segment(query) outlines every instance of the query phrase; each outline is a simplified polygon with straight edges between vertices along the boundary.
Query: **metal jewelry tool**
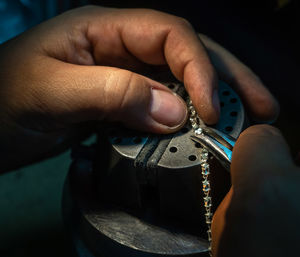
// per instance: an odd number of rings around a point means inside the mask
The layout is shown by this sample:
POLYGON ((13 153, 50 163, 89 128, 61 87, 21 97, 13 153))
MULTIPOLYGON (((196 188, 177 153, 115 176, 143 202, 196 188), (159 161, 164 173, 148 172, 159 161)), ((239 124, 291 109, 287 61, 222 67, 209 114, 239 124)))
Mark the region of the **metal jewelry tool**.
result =
POLYGON ((209 152, 217 159, 218 159, 224 168, 228 171, 230 171, 230 167, 232 155, 232 151, 236 141, 236 139, 227 134, 224 133, 216 129, 203 125, 199 129, 195 131, 195 135, 191 135, 191 139, 195 142, 200 143, 202 147, 204 147, 209 152))

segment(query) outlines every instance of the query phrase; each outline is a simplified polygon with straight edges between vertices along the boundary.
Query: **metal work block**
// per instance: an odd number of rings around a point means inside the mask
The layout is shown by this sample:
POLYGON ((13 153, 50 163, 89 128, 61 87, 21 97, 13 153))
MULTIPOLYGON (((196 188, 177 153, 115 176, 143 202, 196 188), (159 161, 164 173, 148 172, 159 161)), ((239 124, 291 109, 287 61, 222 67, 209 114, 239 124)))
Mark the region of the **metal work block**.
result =
MULTIPOLYGON (((120 126, 113 126, 99 132, 99 145, 95 149, 95 157, 91 162, 91 170, 85 174, 91 182, 89 197, 84 198, 86 192, 81 194, 82 199, 77 207, 80 218, 77 233, 90 250, 97 256, 194 256, 206 256, 208 251, 208 244, 206 240, 206 229, 204 213, 199 154, 201 146, 189 139, 193 132, 190 124, 188 122, 179 132, 169 135, 157 135, 128 130, 120 126)), ((215 128, 236 138, 246 125, 245 113, 241 101, 235 92, 226 83, 220 82, 219 87, 219 95, 221 103, 221 114, 220 119, 215 128)), ((224 196, 230 185, 229 175, 215 159, 210 156, 213 207, 216 207, 224 196)), ((183 85, 177 81, 170 80, 164 84, 183 97, 188 97, 183 85)), ((74 181, 80 180, 81 172, 75 171, 72 176, 74 181)), ((76 192, 81 190, 75 185, 68 191, 76 192)))

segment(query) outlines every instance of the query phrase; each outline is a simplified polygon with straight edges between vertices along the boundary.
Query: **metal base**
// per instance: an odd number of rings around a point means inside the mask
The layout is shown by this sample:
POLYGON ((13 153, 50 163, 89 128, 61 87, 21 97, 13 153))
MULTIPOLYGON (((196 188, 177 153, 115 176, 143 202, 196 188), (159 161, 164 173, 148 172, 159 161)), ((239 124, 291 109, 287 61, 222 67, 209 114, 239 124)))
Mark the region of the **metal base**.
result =
POLYGON ((97 197, 95 181, 92 170, 92 161, 85 159, 77 159, 72 165, 67 179, 65 185, 63 200, 63 211, 65 222, 71 234, 75 250, 80 257, 86 256, 89 257, 100 256, 104 257, 127 256, 135 257, 158 256, 203 256, 208 256, 207 250, 208 246, 207 241, 194 234, 190 233, 184 228, 183 224, 177 224, 170 222, 160 221, 153 219, 151 212, 139 213, 134 213, 101 203, 97 197))
MULTIPOLYGON (((65 221, 72 235, 75 248, 79 256, 88 256, 87 251, 93 256, 111 257, 120 256, 140 257, 145 256, 208 256, 207 228, 205 221, 200 177, 201 165, 199 158, 199 146, 190 140, 190 136, 193 132, 188 122, 182 130, 170 135, 152 135, 124 129, 119 126, 98 130, 98 141, 96 145, 79 150, 77 154, 73 152, 74 161, 72 165, 66 182, 63 206, 65 221)), ((220 81, 221 117, 216 128, 236 138, 245 126, 245 114, 241 101, 235 92, 227 85, 220 81)), ((230 184, 230 176, 214 158, 209 158, 211 173, 213 208, 217 207, 229 188, 230 184)), ((183 97, 187 94, 181 83, 167 79, 164 84, 183 97)))

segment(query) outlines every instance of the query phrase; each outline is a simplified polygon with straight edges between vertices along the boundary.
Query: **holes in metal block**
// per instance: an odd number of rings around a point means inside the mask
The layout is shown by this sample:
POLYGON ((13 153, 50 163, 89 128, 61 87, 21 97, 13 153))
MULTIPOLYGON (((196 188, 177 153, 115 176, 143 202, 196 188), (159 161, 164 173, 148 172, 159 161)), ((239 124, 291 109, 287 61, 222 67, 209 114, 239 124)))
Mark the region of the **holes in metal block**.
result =
POLYGON ((228 126, 226 127, 225 128, 226 132, 230 132, 234 129, 233 128, 232 126, 228 126))
POLYGON ((224 107, 225 103, 224 105, 224 102, 220 102, 220 106, 223 107, 224 107))
POLYGON ((237 102, 237 98, 231 98, 230 101, 232 103, 236 103, 237 102))
POLYGON ((238 113, 236 111, 232 111, 231 113, 230 111, 230 116, 235 117, 236 117, 238 113))
POLYGON ((177 152, 177 147, 170 147, 169 151, 173 153, 177 152))
POLYGON ((191 161, 195 161, 197 158, 195 155, 191 155, 187 158, 191 161))
POLYGON ((222 92, 222 95, 227 96, 228 96, 230 95, 230 91, 226 90, 222 92))
POLYGON ((195 147, 197 148, 201 148, 201 144, 197 142, 196 144, 195 142, 195 147))

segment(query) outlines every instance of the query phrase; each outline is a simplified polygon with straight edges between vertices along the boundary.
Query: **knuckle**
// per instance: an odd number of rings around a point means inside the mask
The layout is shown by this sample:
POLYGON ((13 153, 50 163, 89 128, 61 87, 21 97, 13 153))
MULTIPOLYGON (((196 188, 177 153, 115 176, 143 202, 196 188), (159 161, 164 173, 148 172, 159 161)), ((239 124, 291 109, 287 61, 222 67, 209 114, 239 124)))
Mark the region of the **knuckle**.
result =
POLYGON ((107 108, 109 108, 108 112, 113 114, 122 113, 127 110, 134 105, 137 104, 137 99, 139 99, 140 89, 142 82, 138 75, 130 71, 124 70, 119 70, 115 71, 111 71, 107 79, 104 91, 104 97, 107 108))
POLYGON ((120 104, 123 100, 126 94, 127 90, 127 86, 124 85, 124 80, 129 80, 125 78, 129 76, 128 72, 117 70, 113 70, 111 71, 110 71, 106 79, 104 90, 103 89, 104 94, 103 98, 104 98, 106 104, 105 105, 109 107, 112 111, 116 110, 122 104, 120 104))
POLYGON ((118 101, 118 109, 124 109, 129 101, 128 97, 129 99, 133 90, 134 91, 133 86, 134 88, 134 76, 133 72, 128 71, 127 73, 126 71, 122 80, 118 80, 118 85, 117 85, 120 90, 120 95, 118 101))

